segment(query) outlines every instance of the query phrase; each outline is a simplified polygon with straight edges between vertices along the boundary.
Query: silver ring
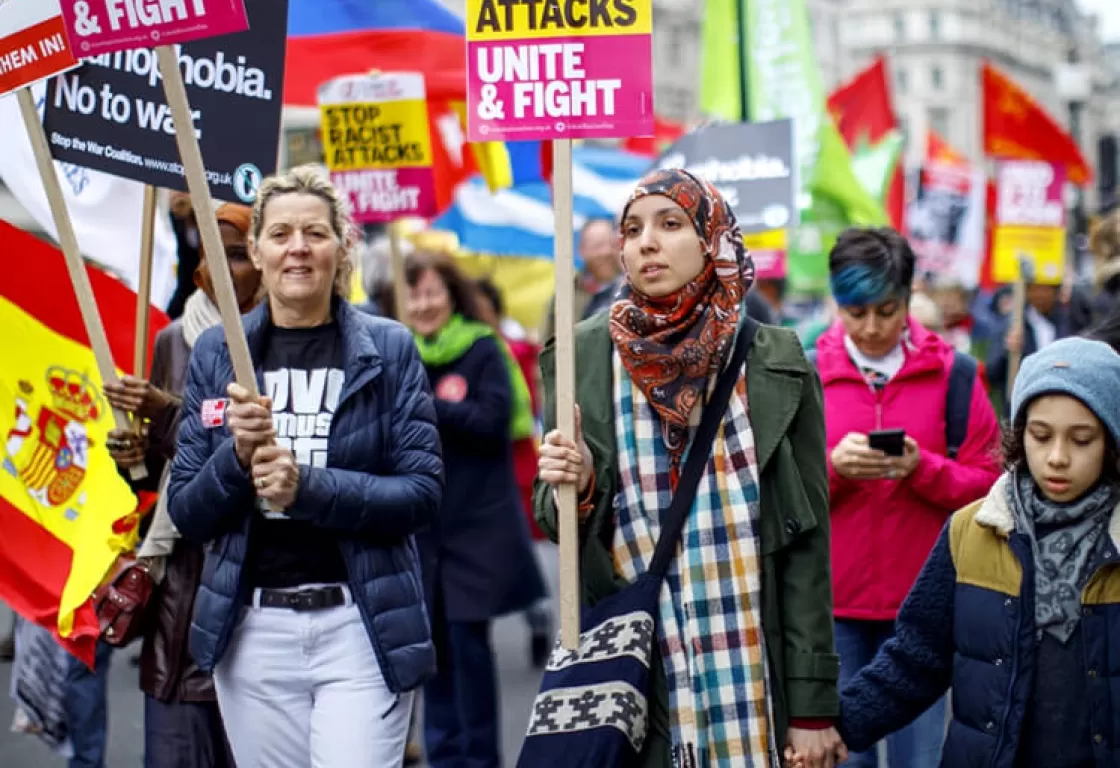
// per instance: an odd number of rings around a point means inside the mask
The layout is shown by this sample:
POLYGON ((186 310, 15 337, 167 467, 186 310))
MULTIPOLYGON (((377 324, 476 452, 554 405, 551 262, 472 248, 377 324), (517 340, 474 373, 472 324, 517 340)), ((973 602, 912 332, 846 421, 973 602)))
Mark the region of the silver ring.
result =
POLYGON ((263 489, 265 486, 265 477, 259 477, 256 481, 256 485, 258 489, 263 489))

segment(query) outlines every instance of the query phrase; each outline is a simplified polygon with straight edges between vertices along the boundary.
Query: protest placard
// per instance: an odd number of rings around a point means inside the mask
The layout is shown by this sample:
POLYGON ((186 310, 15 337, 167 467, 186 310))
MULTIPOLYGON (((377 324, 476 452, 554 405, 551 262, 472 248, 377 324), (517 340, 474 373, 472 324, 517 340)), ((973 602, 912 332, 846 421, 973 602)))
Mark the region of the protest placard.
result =
POLYGON ((318 93, 322 123, 321 133, 324 155, 334 183, 348 195, 355 220, 360 223, 387 222, 408 216, 428 217, 436 213, 435 185, 432 167, 432 144, 423 76, 418 73, 380 73, 341 77, 322 84, 318 93))
MULTIPOLYGON (((187 88, 194 131, 206 159, 207 176, 212 195, 220 200, 253 203, 260 180, 275 170, 278 156, 287 19, 287 0, 248 0, 246 6, 253 25, 249 31, 194 42, 177 49, 179 68, 187 88)), ((176 144, 174 119, 162 89, 162 77, 155 52, 144 48, 86 58, 84 67, 51 80, 48 92, 45 125, 55 159, 128 178, 157 187, 186 190, 184 172, 176 144)))
POLYGON ((1067 170, 1062 166, 1040 161, 1001 161, 997 170, 997 200, 992 259, 993 279, 998 282, 1015 282, 1019 276, 1021 259, 1030 264, 1034 283, 1061 284, 1065 273, 1066 213, 1062 195, 1067 170))
POLYGON ((69 46, 58 0, 0 0, 0 95, 74 67, 78 64, 69 46))
POLYGON ((796 204, 797 178, 793 149, 794 135, 793 120, 783 119, 768 122, 712 125, 682 136, 667 149, 654 165, 659 168, 683 168, 717 187, 734 212, 744 239, 754 259, 757 276, 761 279, 778 279, 786 276, 789 229, 797 225, 798 208, 796 204))
POLYGON ((82 57, 138 48, 182 43, 242 31, 248 28, 249 24, 242 0, 68 0, 62 5, 66 26, 72 45, 82 57))
POLYGON ((978 286, 985 248, 986 180, 982 169, 946 163, 932 162, 923 165, 919 172, 917 189, 906 210, 906 224, 911 244, 917 258, 916 273, 920 275, 932 275, 941 280, 960 284, 970 289, 978 286))
POLYGON ((564 138, 613 138, 653 134, 652 64, 652 0, 618 0, 585 4, 528 2, 517 4, 504 0, 466 0, 468 74, 468 133, 470 141, 521 140, 564 138))

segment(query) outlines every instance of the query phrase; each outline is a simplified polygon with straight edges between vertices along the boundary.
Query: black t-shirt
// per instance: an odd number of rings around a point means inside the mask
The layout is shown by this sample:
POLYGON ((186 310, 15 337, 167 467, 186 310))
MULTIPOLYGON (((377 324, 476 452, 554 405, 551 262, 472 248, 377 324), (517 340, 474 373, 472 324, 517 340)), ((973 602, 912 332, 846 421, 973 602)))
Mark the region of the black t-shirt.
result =
MULTIPOLYGON (((310 328, 272 328, 263 362, 264 394, 271 398, 278 444, 291 449, 300 466, 326 467, 328 435, 343 383, 342 343, 336 323, 310 328)), ((258 512, 264 518, 255 521, 249 544, 248 572, 250 588, 288 588, 308 584, 346 582, 347 573, 335 533, 307 522, 292 519, 282 512, 263 511, 258 504, 258 512)))

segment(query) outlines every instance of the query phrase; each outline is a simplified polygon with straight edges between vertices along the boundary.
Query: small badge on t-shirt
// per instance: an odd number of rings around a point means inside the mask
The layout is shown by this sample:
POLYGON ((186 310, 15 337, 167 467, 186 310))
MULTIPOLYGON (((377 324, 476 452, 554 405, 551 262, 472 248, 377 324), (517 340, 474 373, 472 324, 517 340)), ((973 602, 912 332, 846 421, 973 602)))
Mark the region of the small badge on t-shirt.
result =
POLYGON ((225 414, 229 401, 227 398, 214 399, 204 400, 201 406, 201 420, 203 427, 208 429, 217 428, 223 426, 225 419, 225 414))
POLYGON ((448 374, 440 379, 437 383, 435 389, 435 396, 439 399, 450 402, 456 403, 461 402, 466 398, 468 391, 467 383, 465 378, 458 374, 448 374))

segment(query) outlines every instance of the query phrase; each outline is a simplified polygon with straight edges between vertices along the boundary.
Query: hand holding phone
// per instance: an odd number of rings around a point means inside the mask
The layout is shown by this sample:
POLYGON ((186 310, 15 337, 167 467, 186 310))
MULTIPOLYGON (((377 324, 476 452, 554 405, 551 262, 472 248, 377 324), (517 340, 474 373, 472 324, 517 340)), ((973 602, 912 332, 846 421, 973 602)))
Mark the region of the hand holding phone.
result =
POLYGON ((871 449, 881 451, 889 457, 901 457, 905 455, 906 436, 905 429, 892 429, 890 430, 880 430, 872 431, 868 436, 868 444, 871 449))

